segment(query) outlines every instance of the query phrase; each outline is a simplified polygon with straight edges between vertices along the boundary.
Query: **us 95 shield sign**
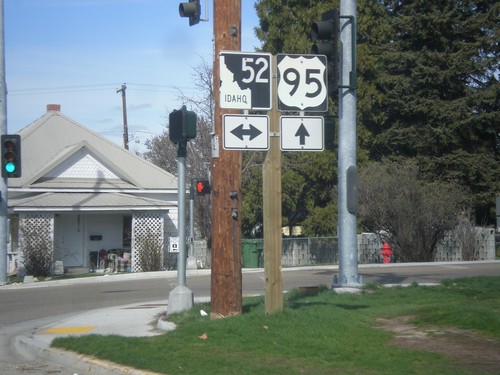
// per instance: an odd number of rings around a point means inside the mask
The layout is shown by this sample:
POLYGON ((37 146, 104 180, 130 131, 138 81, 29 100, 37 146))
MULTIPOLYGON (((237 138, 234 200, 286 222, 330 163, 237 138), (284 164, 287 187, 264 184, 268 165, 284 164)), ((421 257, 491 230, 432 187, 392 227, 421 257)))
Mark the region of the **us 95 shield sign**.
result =
POLYGON ((270 110, 272 106, 272 101, 271 86, 272 82, 271 65, 271 54, 265 53, 252 53, 232 52, 222 51, 219 56, 220 82, 220 108, 248 110, 252 109, 257 110, 270 110))
POLYGON ((327 60, 325 55, 293 55, 277 54, 277 60, 278 82, 278 110, 283 111, 302 111, 323 112, 327 111, 328 100, 327 99, 327 60))

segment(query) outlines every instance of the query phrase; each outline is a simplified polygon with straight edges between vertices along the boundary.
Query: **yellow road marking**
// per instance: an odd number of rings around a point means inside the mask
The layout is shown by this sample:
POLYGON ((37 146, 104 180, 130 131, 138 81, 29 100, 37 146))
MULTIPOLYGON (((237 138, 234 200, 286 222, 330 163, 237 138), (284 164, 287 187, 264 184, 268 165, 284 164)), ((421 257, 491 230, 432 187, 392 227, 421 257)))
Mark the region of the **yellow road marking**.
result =
POLYGON ((90 331, 96 328, 96 326, 78 326, 74 327, 54 327, 46 329, 40 332, 43 334, 70 334, 85 333, 90 331))

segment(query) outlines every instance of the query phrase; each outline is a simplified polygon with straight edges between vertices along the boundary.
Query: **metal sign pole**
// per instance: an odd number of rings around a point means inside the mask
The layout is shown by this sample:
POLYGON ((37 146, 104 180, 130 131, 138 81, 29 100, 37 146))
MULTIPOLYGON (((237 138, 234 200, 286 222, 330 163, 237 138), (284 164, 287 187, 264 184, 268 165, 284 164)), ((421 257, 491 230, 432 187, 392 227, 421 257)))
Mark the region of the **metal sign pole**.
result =
POLYGON ((187 256, 186 251, 186 175, 185 170, 186 148, 186 141, 184 140, 178 144, 178 220, 179 244, 179 250, 177 262, 177 285, 169 294, 167 310, 169 314, 183 311, 191 309, 194 304, 194 297, 193 293, 186 285, 186 260, 187 256))
MULTIPOLYGON (((7 282, 7 230, 8 226, 7 195, 7 178, 0 178, 0 283, 7 282)), ((0 134, 3 135, 7 133, 7 120, 6 91, 5 68, 5 54, 4 31, 4 7, 3 0, 0 0, 0 55, 0 134)))
POLYGON ((341 47, 340 56, 339 115, 339 124, 338 177, 339 181, 338 204, 339 246, 339 275, 334 278, 333 282, 334 286, 355 286, 360 285, 360 279, 358 275, 357 226, 357 205, 348 205, 348 201, 355 201, 357 197, 357 186, 351 182, 357 182, 357 178, 349 178, 348 175, 353 175, 352 171, 356 172, 356 96, 355 85, 351 82, 351 77, 355 77, 356 65, 354 49, 356 48, 355 42, 355 28, 353 24, 355 20, 357 0, 341 0, 340 7, 340 43, 341 47))

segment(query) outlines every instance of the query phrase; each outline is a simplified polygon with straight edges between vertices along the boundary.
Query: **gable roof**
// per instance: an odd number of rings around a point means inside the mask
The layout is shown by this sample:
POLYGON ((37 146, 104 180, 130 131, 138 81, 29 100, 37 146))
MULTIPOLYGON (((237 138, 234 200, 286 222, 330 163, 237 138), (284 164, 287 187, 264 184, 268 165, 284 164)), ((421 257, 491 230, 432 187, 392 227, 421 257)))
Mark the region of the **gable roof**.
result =
POLYGON ((22 167, 22 178, 8 178, 8 188, 46 188, 79 189, 90 188, 100 190, 110 189, 127 190, 177 190, 177 178, 173 175, 72 120, 53 108, 59 106, 48 106, 48 112, 18 132, 21 137, 22 167), (83 171, 85 165, 93 162, 92 175, 79 176, 83 171), (72 174, 67 172, 71 169, 78 172, 72 174))

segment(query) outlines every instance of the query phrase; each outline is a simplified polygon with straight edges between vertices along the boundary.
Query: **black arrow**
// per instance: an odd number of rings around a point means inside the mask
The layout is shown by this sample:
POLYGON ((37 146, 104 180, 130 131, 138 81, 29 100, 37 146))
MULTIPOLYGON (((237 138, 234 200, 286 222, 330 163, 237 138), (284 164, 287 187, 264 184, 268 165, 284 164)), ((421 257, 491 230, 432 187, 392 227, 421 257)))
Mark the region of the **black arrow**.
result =
POLYGON ((297 131, 295 135, 297 138, 297 136, 301 138, 299 140, 300 144, 301 145, 305 145, 305 137, 309 137, 310 136, 306 128, 302 122, 301 124, 297 131))
POLYGON ((241 124, 231 131, 232 135, 233 134, 241 140, 243 140, 243 136, 247 135, 251 137, 249 139, 250 141, 261 134, 262 132, 251 124, 249 124, 249 129, 244 129, 243 126, 245 125, 241 124))

